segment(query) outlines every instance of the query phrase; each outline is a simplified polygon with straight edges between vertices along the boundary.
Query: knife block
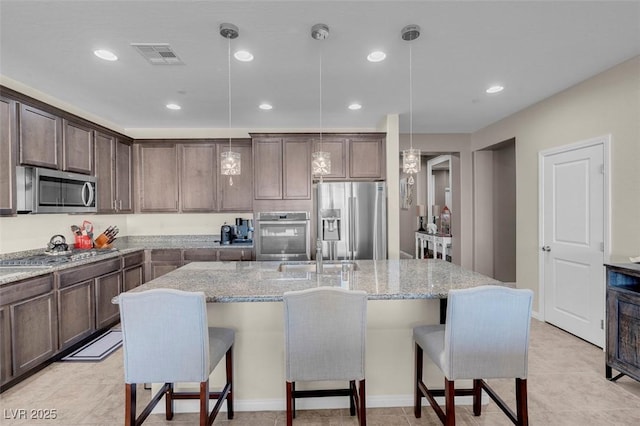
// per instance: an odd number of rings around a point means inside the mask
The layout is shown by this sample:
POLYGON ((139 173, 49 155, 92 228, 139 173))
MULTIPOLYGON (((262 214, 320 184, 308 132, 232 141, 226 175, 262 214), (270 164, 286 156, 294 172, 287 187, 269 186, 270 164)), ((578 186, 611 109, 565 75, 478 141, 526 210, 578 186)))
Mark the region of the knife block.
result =
POLYGON ((108 237, 103 233, 101 233, 95 240, 95 247, 99 249, 102 248, 107 248, 111 247, 107 244, 108 240, 108 237))

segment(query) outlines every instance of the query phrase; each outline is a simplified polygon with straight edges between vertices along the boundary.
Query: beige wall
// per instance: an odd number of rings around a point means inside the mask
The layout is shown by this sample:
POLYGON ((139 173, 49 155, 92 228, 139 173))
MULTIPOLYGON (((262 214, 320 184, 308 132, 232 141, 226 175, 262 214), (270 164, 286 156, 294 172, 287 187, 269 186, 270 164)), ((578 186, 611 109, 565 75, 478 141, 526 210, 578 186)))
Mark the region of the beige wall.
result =
MULTIPOLYGON (((516 188, 517 198, 516 219, 517 241, 517 287, 538 291, 538 155, 540 151, 573 143, 607 134, 612 134, 610 183, 611 189, 610 255, 613 260, 640 254, 640 155, 640 56, 632 59, 471 135, 472 150, 477 150, 514 137, 516 141, 516 188)), ((538 303, 537 299, 534 303, 534 310, 538 303)))

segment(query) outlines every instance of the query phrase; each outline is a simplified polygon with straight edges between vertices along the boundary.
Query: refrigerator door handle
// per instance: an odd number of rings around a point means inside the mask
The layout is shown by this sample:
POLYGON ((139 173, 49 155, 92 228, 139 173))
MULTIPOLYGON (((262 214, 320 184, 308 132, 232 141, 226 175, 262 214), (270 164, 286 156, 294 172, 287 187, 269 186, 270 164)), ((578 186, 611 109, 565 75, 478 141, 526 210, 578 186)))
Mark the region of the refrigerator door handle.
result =
POLYGON ((349 224, 348 229, 348 242, 346 258, 349 260, 353 259, 353 198, 349 195, 347 199, 348 219, 349 224))
POLYGON ((358 241, 359 235, 358 230, 358 226, 356 226, 356 218, 359 218, 358 211, 358 204, 356 197, 353 197, 352 200, 353 200, 352 205, 353 203, 352 210, 352 220, 353 240, 353 244, 352 259, 356 259, 355 253, 357 253, 359 248, 358 245, 358 241))

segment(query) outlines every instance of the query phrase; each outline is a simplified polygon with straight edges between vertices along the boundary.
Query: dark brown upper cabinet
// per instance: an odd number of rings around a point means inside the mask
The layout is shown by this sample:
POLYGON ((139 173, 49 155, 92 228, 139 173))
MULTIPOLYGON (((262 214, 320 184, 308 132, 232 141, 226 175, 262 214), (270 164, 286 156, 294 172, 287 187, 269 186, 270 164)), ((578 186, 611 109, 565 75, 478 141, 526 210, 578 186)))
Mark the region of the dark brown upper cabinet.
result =
POLYGON ((216 210, 217 202, 216 196, 217 172, 216 162, 217 154, 215 144, 180 144, 181 158, 181 165, 180 194, 181 208, 183 212, 210 212, 216 210))
MULTIPOLYGON (((218 189, 217 193, 219 202, 218 211, 241 212, 251 212, 253 200, 253 170, 252 146, 251 141, 232 141, 232 151, 240 153, 241 157, 241 174, 236 176, 232 176, 232 185, 228 176, 217 175, 218 189)), ((220 156, 222 152, 229 150, 229 145, 221 142, 217 146, 217 152, 216 161, 218 165, 220 161, 220 156)))
POLYGON ((254 184, 254 199, 259 200, 300 200, 311 199, 311 144, 309 138, 300 136, 274 137, 253 136, 254 184))
POLYGON ((98 180, 97 187, 97 205, 99 213, 128 213, 133 212, 132 193, 132 159, 131 146, 112 135, 95 131, 95 172, 98 180))
POLYGON ((62 120, 58 117, 52 114, 25 104, 20 104, 18 121, 19 125, 19 161, 21 165, 29 165, 57 169, 61 168, 60 156, 62 149, 61 139, 62 133, 62 120))
POLYGON ((252 211, 253 192, 252 188, 253 178, 251 147, 251 141, 245 140, 232 142, 232 150, 241 154, 241 175, 231 177, 233 184, 229 183, 229 176, 220 175, 220 154, 229 149, 228 143, 214 140, 150 140, 136 143, 138 159, 137 161, 139 181, 138 188, 140 212, 179 212, 188 213, 193 212, 240 211, 252 211))
POLYGON ((94 152, 93 147, 93 130, 89 127, 72 122, 65 119, 63 122, 63 170, 78 173, 89 174, 93 173, 94 152))
POLYGON ((178 199, 179 171, 178 154, 178 146, 174 143, 144 143, 139 145, 139 174, 140 178, 138 187, 141 212, 179 212, 178 199))
POLYGON ((16 144, 15 140, 16 130, 15 124, 16 110, 16 103, 12 100, 5 98, 0 98, 0 215, 10 215, 15 214, 16 210, 15 201, 15 157, 16 144))
POLYGON ((380 136, 375 137, 359 137, 349 138, 349 177, 352 179, 384 179, 385 175, 385 166, 384 137, 380 136))

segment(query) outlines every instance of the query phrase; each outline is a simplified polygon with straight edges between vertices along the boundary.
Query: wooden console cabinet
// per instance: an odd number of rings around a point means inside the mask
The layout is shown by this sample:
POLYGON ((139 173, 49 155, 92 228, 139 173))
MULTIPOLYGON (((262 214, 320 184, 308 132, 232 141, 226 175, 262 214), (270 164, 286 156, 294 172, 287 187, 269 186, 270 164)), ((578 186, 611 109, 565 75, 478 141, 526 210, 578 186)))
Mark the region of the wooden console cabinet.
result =
POLYGON ((606 307, 607 311, 606 362, 606 378, 614 381, 623 375, 626 375, 640 381, 640 264, 617 264, 613 265, 606 265, 607 275, 606 307), (612 369, 616 370, 621 373, 612 378, 612 369))

